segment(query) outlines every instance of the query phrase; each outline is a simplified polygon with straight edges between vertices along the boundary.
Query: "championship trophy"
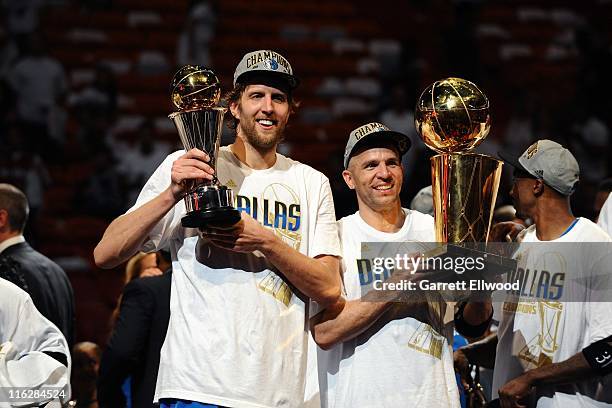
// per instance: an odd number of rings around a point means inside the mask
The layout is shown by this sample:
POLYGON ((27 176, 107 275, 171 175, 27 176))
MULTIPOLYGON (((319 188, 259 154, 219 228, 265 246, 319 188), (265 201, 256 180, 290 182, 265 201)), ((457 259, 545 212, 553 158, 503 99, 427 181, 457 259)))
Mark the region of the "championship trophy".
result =
MULTIPOLYGON (((490 129, 489 100, 474 83, 458 78, 448 78, 435 82, 426 88, 418 99, 415 111, 415 126, 424 143, 439 154, 431 158, 432 182, 436 241, 442 244, 437 249, 430 252, 429 256, 461 258, 484 259, 484 269, 477 271, 473 270, 463 275, 447 271, 430 273, 429 278, 433 280, 444 280, 452 282, 474 279, 483 279, 490 282, 499 280, 499 276, 516 268, 516 261, 499 253, 499 245, 487 244, 503 165, 501 161, 485 155, 469 152, 485 139, 490 129)), ((463 301, 472 296, 469 291, 455 291, 445 298, 463 301)))
POLYGON ((489 101, 476 85, 466 80, 458 78, 448 78, 435 82, 426 88, 417 101, 415 112, 415 125, 418 133, 426 145, 440 154, 431 158, 432 168, 432 190, 433 194, 436 238, 437 242, 452 243, 487 243, 502 170, 502 162, 489 156, 469 152, 486 138, 490 129, 489 101))
MULTIPOLYGON (((168 115, 175 125, 186 152, 194 148, 200 149, 210 157, 208 164, 215 170, 218 156, 223 120, 226 108, 218 106, 221 92, 219 80, 212 70, 199 66, 186 65, 179 69, 173 77, 171 88, 171 100, 178 111, 168 115)), ((181 220, 182 226, 188 228, 202 228, 209 225, 220 226, 232 225, 240 220, 240 212, 233 207, 233 191, 226 186, 220 185, 215 173, 213 180, 206 180, 199 182, 194 181, 184 198, 187 214, 181 220)))

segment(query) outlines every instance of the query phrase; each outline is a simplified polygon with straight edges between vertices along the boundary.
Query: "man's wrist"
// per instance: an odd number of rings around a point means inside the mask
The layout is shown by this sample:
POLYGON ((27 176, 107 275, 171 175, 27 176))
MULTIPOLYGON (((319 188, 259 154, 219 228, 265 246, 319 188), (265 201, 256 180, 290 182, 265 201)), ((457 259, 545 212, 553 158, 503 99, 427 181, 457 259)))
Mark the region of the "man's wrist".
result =
POLYGON ((523 375, 527 381, 530 386, 536 386, 538 382, 542 380, 540 370, 536 369, 530 370, 523 374, 523 375))
POLYGON ((181 192, 178 192, 178 197, 175 193, 171 185, 161 194, 165 196, 163 197, 168 200, 173 202, 175 204, 179 202, 184 196, 181 192))
POLYGON ((271 230, 262 226, 261 245, 260 251, 266 256, 270 256, 274 252, 277 245, 281 242, 276 234, 271 230))
POLYGON ((455 351, 463 355, 468 362, 471 363, 471 357, 473 357, 473 351, 474 353, 473 347, 470 347, 470 345, 466 345, 466 346, 459 348, 455 351))

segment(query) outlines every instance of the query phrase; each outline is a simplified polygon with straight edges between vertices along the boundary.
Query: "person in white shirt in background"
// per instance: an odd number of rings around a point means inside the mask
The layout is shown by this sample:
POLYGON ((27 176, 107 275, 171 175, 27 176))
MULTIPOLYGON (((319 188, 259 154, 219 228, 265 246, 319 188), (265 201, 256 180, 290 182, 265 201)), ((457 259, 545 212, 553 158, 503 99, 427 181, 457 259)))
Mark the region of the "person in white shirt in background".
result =
POLYGON ((605 202, 599 214, 597 224, 612 237, 612 196, 609 196, 605 202))
POLYGON ((612 220, 610 219, 612 216, 612 200, 610 200, 610 194, 612 190, 612 178, 609 178, 602 181, 599 185, 594 204, 593 209, 595 213, 595 222, 605 231, 612 236, 612 220))

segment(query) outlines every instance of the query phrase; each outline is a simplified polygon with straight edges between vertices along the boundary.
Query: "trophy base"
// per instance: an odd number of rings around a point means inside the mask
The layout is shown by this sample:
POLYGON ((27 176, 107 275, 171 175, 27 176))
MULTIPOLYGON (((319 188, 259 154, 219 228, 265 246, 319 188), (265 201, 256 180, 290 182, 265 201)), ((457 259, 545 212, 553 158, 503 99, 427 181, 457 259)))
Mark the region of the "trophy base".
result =
POLYGON ((188 214, 181 219, 182 226, 186 228, 204 228, 209 226, 214 227, 223 227, 230 226, 241 220, 240 212, 234 208, 230 207, 226 207, 224 208, 216 208, 208 210, 194 211, 188 214))
POLYGON ((184 199, 187 211, 187 215, 181 219, 182 226, 188 228, 202 228, 208 226, 226 226, 233 225, 241 219, 240 212, 233 207, 233 194, 232 190, 222 185, 200 185, 184 197, 184 199))

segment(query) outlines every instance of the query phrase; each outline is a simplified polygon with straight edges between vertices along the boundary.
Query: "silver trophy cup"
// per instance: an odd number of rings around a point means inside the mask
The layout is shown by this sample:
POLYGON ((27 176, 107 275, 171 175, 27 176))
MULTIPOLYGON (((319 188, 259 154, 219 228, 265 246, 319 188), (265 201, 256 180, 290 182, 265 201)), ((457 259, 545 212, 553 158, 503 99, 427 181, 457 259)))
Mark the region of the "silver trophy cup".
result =
MULTIPOLYGON (((200 66, 187 65, 179 69, 174 76, 171 87, 171 101, 179 111, 168 115, 176 127, 183 145, 186 151, 196 148, 206 153, 210 158, 209 165, 216 170, 224 114, 226 109, 218 106, 221 91, 219 81, 214 72, 208 68, 200 66)), ((193 182, 184 198, 187 214, 181 221, 182 225, 189 228, 202 228, 208 226, 225 226, 234 224, 240 220, 240 213, 233 206, 233 193, 231 189, 219 184, 215 171, 215 178, 211 181, 193 182)))

